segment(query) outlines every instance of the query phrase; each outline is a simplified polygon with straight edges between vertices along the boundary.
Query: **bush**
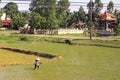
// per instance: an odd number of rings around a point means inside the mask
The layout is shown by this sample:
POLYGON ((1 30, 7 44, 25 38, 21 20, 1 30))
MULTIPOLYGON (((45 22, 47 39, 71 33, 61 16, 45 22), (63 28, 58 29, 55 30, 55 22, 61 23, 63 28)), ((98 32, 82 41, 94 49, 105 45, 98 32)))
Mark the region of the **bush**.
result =
POLYGON ((120 24, 118 24, 115 28, 116 35, 120 35, 120 24))
POLYGON ((65 39, 65 43, 70 44, 71 44, 71 40, 67 39, 65 39))
POLYGON ((25 36, 21 36, 19 37, 21 41, 28 41, 28 38, 25 36))

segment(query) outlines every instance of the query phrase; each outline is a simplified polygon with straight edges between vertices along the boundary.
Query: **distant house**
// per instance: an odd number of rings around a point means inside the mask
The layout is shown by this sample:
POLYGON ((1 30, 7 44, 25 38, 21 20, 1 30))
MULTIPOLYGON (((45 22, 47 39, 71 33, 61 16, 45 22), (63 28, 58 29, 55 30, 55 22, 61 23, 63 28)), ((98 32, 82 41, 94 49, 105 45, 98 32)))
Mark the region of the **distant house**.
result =
POLYGON ((82 26, 86 24, 87 23, 85 23, 81 21, 75 21, 74 23, 77 27, 78 25, 78 29, 83 30, 83 27, 82 26))
POLYGON ((110 32, 114 31, 115 25, 117 24, 117 20, 114 15, 109 13, 106 11, 104 13, 100 14, 98 18, 96 18, 97 22, 99 23, 99 27, 98 28, 102 30, 110 31, 110 32))
POLYGON ((11 18, 7 17, 6 14, 7 13, 3 13, 2 17, 1 15, 2 25, 4 27, 9 27, 10 25, 11 20, 12 22, 11 18))

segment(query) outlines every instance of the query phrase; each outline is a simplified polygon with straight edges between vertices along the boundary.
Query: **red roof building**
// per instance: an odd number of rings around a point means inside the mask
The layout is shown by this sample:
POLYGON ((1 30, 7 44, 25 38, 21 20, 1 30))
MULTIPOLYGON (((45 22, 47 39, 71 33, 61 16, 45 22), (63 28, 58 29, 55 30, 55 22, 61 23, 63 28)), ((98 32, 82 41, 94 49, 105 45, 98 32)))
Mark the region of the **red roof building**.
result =
POLYGON ((117 17, 116 19, 114 15, 109 13, 106 11, 104 13, 100 14, 98 18, 95 19, 97 20, 99 24, 99 28, 101 28, 107 31, 111 31, 112 30, 113 32, 113 28, 114 28, 117 21, 117 17))
POLYGON ((0 19, 2 20, 2 26, 5 27, 9 27, 10 25, 11 20, 12 22, 11 18, 6 15, 6 13, 3 13, 1 17, 0 15, 0 19))
POLYGON ((13 20, 6 20, 8 19, 2 21, 2 26, 6 27, 10 26, 10 22, 13 20))
POLYGON ((81 30, 84 28, 82 26, 86 24, 86 23, 81 22, 83 21, 75 21, 74 24, 79 27, 77 28, 81 30))
POLYGON ((99 20, 108 21, 116 21, 117 19, 112 15, 114 14, 111 14, 105 11, 105 13, 99 15, 99 16, 98 20, 101 21, 99 20))
POLYGON ((75 25, 80 26, 85 25, 83 24, 86 24, 81 21, 77 21, 76 20, 75 25))

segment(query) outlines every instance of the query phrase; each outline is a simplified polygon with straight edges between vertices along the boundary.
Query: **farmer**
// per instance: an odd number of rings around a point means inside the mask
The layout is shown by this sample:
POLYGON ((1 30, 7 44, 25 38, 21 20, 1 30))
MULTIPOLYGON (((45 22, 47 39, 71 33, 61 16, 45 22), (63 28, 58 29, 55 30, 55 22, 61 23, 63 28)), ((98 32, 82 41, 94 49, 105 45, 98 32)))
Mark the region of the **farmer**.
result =
POLYGON ((39 70, 39 63, 41 63, 39 58, 36 58, 35 61, 34 65, 34 69, 38 68, 39 70))

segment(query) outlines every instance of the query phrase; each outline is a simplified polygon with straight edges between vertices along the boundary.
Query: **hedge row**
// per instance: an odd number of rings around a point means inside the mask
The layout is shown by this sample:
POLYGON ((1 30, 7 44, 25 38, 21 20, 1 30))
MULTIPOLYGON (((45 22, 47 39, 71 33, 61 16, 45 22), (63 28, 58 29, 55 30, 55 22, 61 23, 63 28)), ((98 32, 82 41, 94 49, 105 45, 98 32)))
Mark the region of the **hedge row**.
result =
POLYGON ((73 43, 70 45, 79 45, 92 46, 98 46, 103 47, 116 48, 120 48, 120 46, 112 46, 108 45, 96 44, 87 44, 77 43, 73 43))
MULTIPOLYGON (((91 44, 79 43, 72 43, 72 40, 70 39, 64 39, 60 41, 52 41, 48 40, 48 42, 59 43, 65 43, 71 45, 78 45, 91 46, 98 46, 103 47, 116 48, 120 48, 120 46, 113 46, 101 44, 91 44)), ((47 41, 47 40, 46 39, 46 41, 47 41)))
POLYGON ((12 48, 2 47, 1 49, 9 50, 14 52, 18 52, 30 55, 34 55, 46 58, 51 59, 58 56, 55 55, 52 55, 47 53, 43 53, 32 51, 31 51, 27 50, 29 51, 25 50, 18 49, 12 48))

